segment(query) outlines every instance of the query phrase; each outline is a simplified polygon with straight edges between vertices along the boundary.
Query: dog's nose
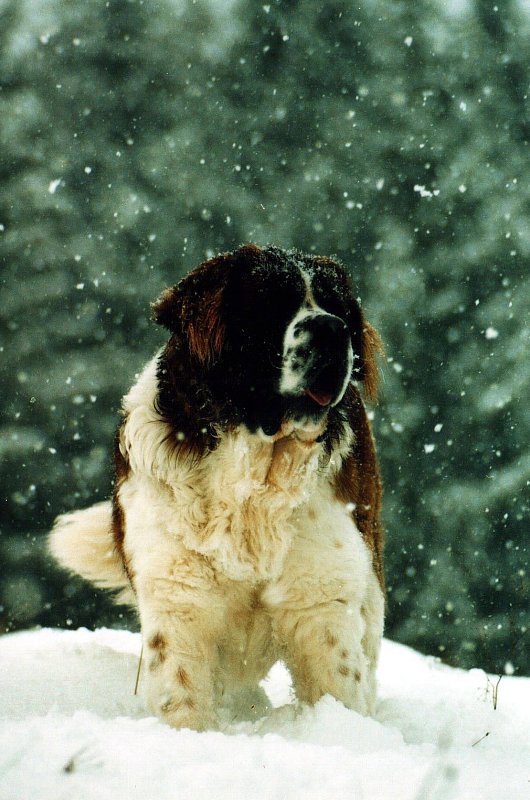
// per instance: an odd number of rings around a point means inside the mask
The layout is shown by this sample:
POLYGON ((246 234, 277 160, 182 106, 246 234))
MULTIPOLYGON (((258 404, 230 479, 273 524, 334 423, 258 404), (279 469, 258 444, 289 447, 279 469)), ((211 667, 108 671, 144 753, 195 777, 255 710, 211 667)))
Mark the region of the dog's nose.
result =
POLYGON ((309 317, 304 323, 305 328, 311 336, 312 340, 312 346, 315 350, 323 355, 327 353, 331 355, 335 352, 341 352, 345 344, 348 340, 348 329, 346 323, 340 318, 332 314, 322 313, 309 317))
POLYGON ((345 322, 339 317, 329 314, 318 314, 310 318, 309 323, 309 328, 315 335, 332 336, 340 336, 347 333, 347 327, 345 322))

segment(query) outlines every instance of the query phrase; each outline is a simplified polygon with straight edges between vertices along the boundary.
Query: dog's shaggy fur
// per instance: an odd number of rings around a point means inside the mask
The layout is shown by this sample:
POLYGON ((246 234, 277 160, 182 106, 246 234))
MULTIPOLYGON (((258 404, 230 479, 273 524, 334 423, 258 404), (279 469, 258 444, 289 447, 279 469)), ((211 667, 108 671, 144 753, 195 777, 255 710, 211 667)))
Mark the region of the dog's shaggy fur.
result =
POLYGON ((123 590, 119 598, 138 605, 144 645, 144 683, 151 709, 173 726, 203 729, 215 726, 217 704, 222 693, 256 686, 279 657, 289 666, 298 699, 313 703, 327 692, 364 715, 374 711, 375 672, 383 626, 384 601, 380 515, 381 486, 371 431, 361 397, 351 378, 357 379, 371 400, 376 394, 378 335, 363 317, 342 265, 329 259, 249 245, 201 264, 154 305, 155 320, 170 329, 171 338, 145 369, 123 402, 124 417, 115 446, 116 476, 113 501, 59 517, 50 540, 51 550, 63 565, 103 587, 123 590))

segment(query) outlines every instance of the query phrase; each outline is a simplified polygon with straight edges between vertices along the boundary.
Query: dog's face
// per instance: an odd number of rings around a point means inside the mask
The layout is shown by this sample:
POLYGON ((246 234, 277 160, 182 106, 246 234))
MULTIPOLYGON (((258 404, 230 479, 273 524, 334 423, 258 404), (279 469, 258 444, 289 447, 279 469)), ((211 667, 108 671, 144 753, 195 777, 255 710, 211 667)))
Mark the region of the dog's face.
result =
POLYGON ((207 394, 220 424, 242 424, 263 436, 273 436, 287 423, 300 428, 319 429, 330 410, 340 405, 351 377, 365 381, 369 395, 375 391, 374 348, 378 347, 377 335, 364 321, 347 276, 341 265, 330 259, 287 252, 276 248, 263 249, 250 245, 202 264, 175 287, 166 291, 154 307, 155 319, 172 331, 180 355, 186 358, 187 366, 208 389, 197 392, 203 397, 207 394))

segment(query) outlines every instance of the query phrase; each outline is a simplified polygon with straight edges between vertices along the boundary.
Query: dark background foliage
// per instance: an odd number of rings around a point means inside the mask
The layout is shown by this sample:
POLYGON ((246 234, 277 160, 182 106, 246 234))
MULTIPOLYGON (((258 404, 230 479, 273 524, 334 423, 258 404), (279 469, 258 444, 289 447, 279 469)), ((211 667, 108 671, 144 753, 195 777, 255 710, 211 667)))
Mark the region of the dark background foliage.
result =
POLYGON ((521 4, 513 0, 404 1, 272 0, 268 3, 176 0, 0 0, 0 371, 0 475, 2 480, 0 622, 3 632, 34 625, 123 625, 135 622, 100 593, 56 570, 45 555, 44 538, 56 514, 108 496, 111 486, 110 450, 121 396, 161 340, 149 319, 149 301, 203 258, 250 240, 339 256, 350 269, 369 319, 382 331, 387 350, 382 396, 373 416, 386 485, 388 613, 387 635, 462 666, 528 671, 528 554, 526 540, 530 451, 528 343, 529 249, 525 168, 528 176, 524 42, 529 26, 521 4))

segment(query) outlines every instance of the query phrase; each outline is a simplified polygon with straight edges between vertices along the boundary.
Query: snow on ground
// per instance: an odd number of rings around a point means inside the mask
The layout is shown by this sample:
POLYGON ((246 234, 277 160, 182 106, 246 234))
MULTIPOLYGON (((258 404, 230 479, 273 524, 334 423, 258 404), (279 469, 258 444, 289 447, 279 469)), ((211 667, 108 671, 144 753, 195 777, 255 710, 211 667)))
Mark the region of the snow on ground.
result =
POLYGON ((261 719, 245 720, 233 708, 224 710, 223 732, 174 731, 149 715, 134 689, 140 645, 139 634, 113 630, 77 631, 42 630, 6 636, 0 639, 0 800, 137 800, 334 800, 516 800, 530 797, 530 679, 503 677, 498 687, 497 708, 493 708, 493 679, 480 670, 458 671, 395 643, 384 641, 379 672, 379 698, 376 719, 362 718, 327 695, 313 708, 295 706, 286 670, 278 663, 264 683, 271 707, 261 719))

